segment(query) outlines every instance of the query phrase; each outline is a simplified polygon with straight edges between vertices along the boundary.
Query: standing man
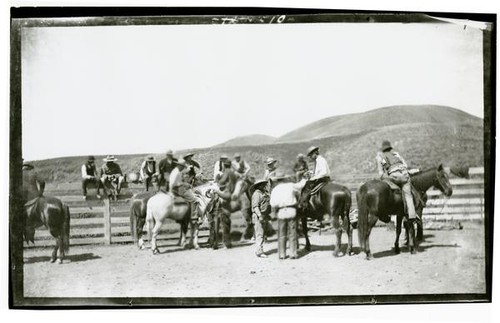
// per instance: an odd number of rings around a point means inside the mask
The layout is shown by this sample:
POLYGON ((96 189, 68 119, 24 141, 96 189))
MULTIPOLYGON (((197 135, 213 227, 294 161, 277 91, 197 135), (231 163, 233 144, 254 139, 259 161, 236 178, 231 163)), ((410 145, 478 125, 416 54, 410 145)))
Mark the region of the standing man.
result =
POLYGON ((116 163, 117 159, 112 155, 108 155, 107 157, 103 159, 105 163, 101 168, 100 174, 102 183, 103 185, 104 191, 110 198, 111 194, 107 188, 113 185, 113 183, 117 185, 116 191, 119 196, 122 184, 124 181, 124 177, 120 166, 116 163))
POLYGON ((408 172, 408 167, 405 161, 398 152, 394 151, 389 141, 386 140, 382 142, 381 152, 378 153, 376 157, 379 175, 382 180, 387 179, 395 183, 402 189, 404 197, 403 199, 408 217, 411 221, 415 221, 417 217, 411 190, 411 185, 410 176, 408 172))
POLYGON ((159 188, 164 186, 166 191, 168 191, 169 185, 169 178, 172 171, 176 166, 176 159, 174 158, 173 151, 169 149, 166 153, 166 157, 159 162, 158 168, 159 174, 159 178, 158 182, 159 188))
POLYGON ((314 168, 311 175, 304 188, 301 195, 299 205, 302 209, 306 207, 310 196, 311 191, 318 186, 330 181, 330 171, 329 166, 325 158, 319 154, 319 147, 313 146, 308 149, 307 155, 314 163, 314 168))
POLYGON ((296 182, 300 182, 302 179, 305 173, 309 171, 309 167, 307 162, 305 159, 305 155, 301 153, 297 154, 297 159, 293 169, 295 173, 296 177, 296 182))
POLYGON ((82 165, 81 169, 82 179, 82 183, 83 199, 87 199, 87 186, 91 183, 95 185, 97 193, 96 196, 99 200, 101 197, 99 193, 102 184, 100 180, 99 181, 97 169, 95 163, 95 156, 89 156, 86 163, 82 165))
POLYGON ((241 154, 237 152, 234 156, 234 159, 232 163, 232 167, 236 174, 239 178, 245 178, 248 174, 251 168, 250 167, 247 162, 241 159, 241 154))
POLYGON ((153 182, 156 181, 159 189, 159 185, 158 181, 159 173, 157 173, 156 168, 156 162, 153 156, 152 157, 151 155, 146 157, 146 158, 143 162, 140 169, 140 175, 143 182, 145 186, 146 191, 148 191, 153 182))
POLYGON ((197 220, 200 224, 202 221, 198 214, 198 202, 195 197, 193 193, 191 184, 190 184, 184 180, 187 178, 187 165, 184 159, 179 159, 176 163, 176 167, 172 171, 170 175, 169 182, 169 191, 173 193, 176 196, 182 197, 189 203, 190 207, 191 216, 191 220, 197 220))
POLYGON ((218 182, 218 181, 222 175, 224 170, 224 162, 229 159, 227 155, 223 154, 222 154, 219 159, 215 164, 214 167, 214 182, 218 182))
POLYGON ((265 238, 265 228, 267 227, 271 211, 269 194, 268 191, 268 179, 262 179, 257 181, 253 185, 254 193, 252 194, 251 203, 253 216, 253 220, 255 229, 257 250, 256 251, 256 256, 262 258, 268 258, 263 249, 263 246, 265 238))

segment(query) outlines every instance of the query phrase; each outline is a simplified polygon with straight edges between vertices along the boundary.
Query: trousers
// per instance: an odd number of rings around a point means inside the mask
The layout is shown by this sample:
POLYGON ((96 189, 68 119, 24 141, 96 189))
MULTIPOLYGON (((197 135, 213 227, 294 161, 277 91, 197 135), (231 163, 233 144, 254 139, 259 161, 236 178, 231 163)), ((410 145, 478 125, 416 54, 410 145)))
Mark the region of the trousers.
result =
POLYGON ((403 194, 404 203, 406 207, 406 211, 408 215, 409 219, 416 219, 417 217, 414 204, 412 193, 411 183, 409 173, 405 170, 397 170, 389 174, 390 179, 399 186, 401 187, 403 194))
POLYGON ((287 240, 289 245, 290 257, 295 259, 297 256, 298 243, 297 224, 297 217, 289 219, 278 219, 278 250, 279 258, 283 260, 286 256, 287 240))

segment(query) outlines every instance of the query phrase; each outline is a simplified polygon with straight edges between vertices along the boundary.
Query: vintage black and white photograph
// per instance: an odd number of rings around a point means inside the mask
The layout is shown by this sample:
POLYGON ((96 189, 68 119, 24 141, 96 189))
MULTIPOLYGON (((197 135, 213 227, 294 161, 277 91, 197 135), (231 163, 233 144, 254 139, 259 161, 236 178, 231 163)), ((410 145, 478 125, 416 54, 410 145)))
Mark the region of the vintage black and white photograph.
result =
POLYGON ((11 271, 13 306, 198 306, 474 302, 491 301, 492 239, 492 190, 494 94, 492 57, 496 57, 495 15, 453 15, 410 12, 346 12, 276 9, 181 11, 90 10, 50 16, 33 9, 19 8, 11 18, 10 221, 11 262, 20 265, 11 271))

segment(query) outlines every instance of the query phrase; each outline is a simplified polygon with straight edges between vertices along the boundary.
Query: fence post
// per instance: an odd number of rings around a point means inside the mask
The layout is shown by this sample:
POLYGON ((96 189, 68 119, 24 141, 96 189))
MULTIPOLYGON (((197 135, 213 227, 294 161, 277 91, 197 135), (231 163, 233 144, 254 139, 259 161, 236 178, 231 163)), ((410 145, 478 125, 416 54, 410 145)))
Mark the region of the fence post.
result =
POLYGON ((107 246, 111 244, 111 211, 110 202, 108 198, 104 198, 104 209, 103 213, 104 217, 104 242, 107 246))

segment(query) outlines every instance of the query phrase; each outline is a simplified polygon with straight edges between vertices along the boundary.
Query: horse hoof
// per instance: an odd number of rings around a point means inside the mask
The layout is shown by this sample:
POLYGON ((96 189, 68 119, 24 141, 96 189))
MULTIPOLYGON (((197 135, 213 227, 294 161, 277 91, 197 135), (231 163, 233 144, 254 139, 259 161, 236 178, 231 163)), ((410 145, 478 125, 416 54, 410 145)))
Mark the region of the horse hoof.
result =
POLYGON ((346 254, 348 254, 348 256, 353 256, 354 254, 354 252, 350 251, 346 254))
POLYGON ((395 248, 395 250, 394 248, 395 254, 400 254, 400 249, 399 248, 395 248))
POLYGON ((51 258, 50 263, 54 263, 56 260, 56 258, 51 258))
POLYGON ((198 245, 194 245, 194 249, 197 250, 201 249, 200 248, 200 246, 198 245))
POLYGON ((411 249, 410 253, 412 254, 416 254, 418 252, 414 249, 411 249))
POLYGON ((154 249, 153 251, 153 255, 155 255, 159 254, 159 249, 154 249))
POLYGON ((57 262, 58 264, 62 264, 63 263, 62 259, 58 259, 57 262))
POLYGON ((138 246, 139 250, 145 250, 145 246, 139 246, 139 248, 138 246))

